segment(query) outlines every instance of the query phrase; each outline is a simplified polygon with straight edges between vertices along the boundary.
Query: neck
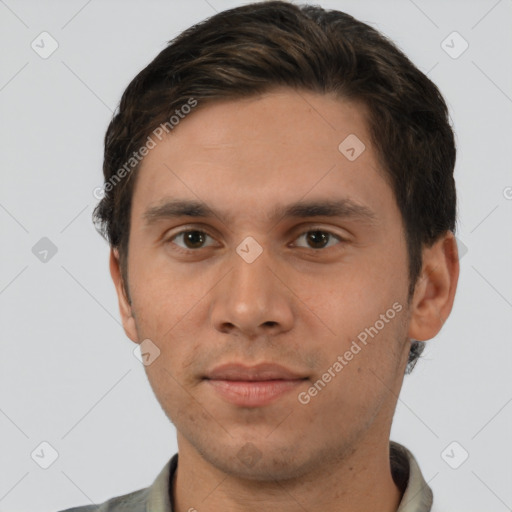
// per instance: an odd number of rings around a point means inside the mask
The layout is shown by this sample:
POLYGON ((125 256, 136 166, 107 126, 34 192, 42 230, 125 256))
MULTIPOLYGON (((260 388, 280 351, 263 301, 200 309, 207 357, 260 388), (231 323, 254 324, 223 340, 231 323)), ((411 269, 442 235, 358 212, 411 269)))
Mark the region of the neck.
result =
POLYGON ((192 446, 178 434, 179 460, 173 484, 174 512, 248 512, 264 510, 270 512, 295 512, 302 509, 311 512, 333 512, 341 510, 345 512, 360 512, 377 509, 383 512, 396 512, 401 499, 401 492, 395 484, 391 473, 389 451, 389 437, 377 443, 360 443, 354 451, 340 460, 330 462, 299 477, 285 480, 250 480, 227 474, 215 467, 198 454, 192 446))

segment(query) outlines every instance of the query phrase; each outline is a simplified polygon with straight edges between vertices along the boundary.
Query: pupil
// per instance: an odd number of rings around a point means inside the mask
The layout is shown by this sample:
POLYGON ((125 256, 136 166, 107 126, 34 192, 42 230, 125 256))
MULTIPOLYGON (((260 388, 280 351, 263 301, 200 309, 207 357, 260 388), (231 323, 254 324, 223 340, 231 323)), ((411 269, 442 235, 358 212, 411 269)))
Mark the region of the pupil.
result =
POLYGON ((327 237, 325 233, 321 231, 313 231, 308 234, 308 240, 313 243, 311 244, 314 245, 320 243, 319 247, 323 247, 326 245, 327 241, 327 237))
POLYGON ((191 231, 186 234, 185 239, 186 243, 189 247, 196 248, 197 246, 201 246, 204 242, 203 235, 201 232, 197 231, 191 231))

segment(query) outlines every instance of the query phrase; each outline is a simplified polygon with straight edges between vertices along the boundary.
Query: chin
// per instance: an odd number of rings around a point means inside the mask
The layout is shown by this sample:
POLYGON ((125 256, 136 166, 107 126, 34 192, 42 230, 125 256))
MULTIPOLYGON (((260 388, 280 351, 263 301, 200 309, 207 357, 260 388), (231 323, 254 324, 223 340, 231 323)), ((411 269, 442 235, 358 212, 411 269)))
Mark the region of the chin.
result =
POLYGON ((296 447, 283 448, 277 451, 275 447, 263 447, 262 443, 258 444, 249 441, 235 447, 224 447, 219 450, 212 451, 211 449, 201 452, 202 457, 219 470, 234 477, 254 481, 266 482, 271 481, 288 480, 300 477, 308 473, 314 464, 313 460, 298 453, 296 447))

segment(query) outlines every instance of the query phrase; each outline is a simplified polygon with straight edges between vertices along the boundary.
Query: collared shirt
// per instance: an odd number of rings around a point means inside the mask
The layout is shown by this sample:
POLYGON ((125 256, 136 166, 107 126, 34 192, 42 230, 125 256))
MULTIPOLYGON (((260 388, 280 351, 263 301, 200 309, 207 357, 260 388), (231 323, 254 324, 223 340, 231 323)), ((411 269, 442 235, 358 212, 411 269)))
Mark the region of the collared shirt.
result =
MULTIPOLYGON (((99 505, 89 505, 67 509, 60 512, 173 512, 172 503, 172 486, 173 478, 178 462, 178 454, 174 454, 166 464, 155 479, 151 486, 121 496, 115 497, 99 505)), ((400 504, 396 512, 436 512, 432 505, 433 501, 433 493, 425 481, 416 460, 410 451, 398 443, 390 441, 390 460, 393 478, 396 484, 403 492, 400 504)))

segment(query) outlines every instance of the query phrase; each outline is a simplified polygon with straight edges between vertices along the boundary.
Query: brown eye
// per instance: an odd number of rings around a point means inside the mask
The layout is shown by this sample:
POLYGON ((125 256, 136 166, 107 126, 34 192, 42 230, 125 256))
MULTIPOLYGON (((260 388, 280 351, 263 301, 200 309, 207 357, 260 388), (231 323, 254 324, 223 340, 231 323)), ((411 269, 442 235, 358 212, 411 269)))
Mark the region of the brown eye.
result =
POLYGON ((169 238, 168 242, 172 242, 182 249, 187 250, 193 250, 202 248, 207 246, 204 245, 207 238, 211 238, 208 234, 203 231, 197 230, 186 230, 178 233, 169 238), (183 245, 181 245, 175 241, 181 239, 183 245))
POLYGON ((340 237, 328 231, 317 229, 313 229, 315 230, 310 230, 303 233, 296 240, 304 239, 307 245, 306 248, 319 249, 323 249, 337 244, 329 243, 332 241, 337 242, 335 241, 341 242, 342 240, 340 237))

